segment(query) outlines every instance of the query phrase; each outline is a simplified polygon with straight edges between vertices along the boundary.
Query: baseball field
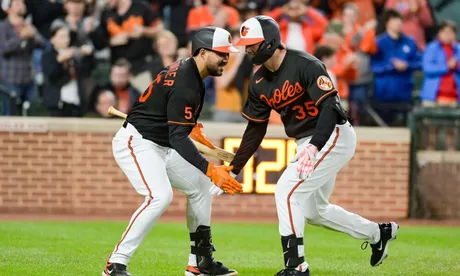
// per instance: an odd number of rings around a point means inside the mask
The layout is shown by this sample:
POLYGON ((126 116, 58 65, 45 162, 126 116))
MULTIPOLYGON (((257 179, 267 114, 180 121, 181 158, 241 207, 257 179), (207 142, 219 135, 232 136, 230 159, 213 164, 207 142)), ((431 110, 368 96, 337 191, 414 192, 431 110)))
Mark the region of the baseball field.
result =
MULTIPOLYGON (((125 229, 127 222, 117 221, 66 222, 60 221, 0 221, 0 275, 14 276, 19 275, 100 275, 107 257, 125 229)), ((307 225, 305 242, 307 260, 310 264, 312 275, 460 275, 460 228, 443 226, 418 226, 402 224, 396 241, 391 243, 388 257, 381 266, 373 268, 369 265, 370 247, 361 251, 361 242, 343 234, 307 225)), ((229 266, 239 271, 240 275, 266 276, 273 275, 282 267, 281 251, 277 227, 275 223, 232 223, 213 223, 213 240, 216 247, 215 257, 229 266)), ((150 233, 133 258, 128 268, 133 275, 175 276, 182 275, 188 260, 189 240, 185 223, 171 222, 159 222, 150 233)))

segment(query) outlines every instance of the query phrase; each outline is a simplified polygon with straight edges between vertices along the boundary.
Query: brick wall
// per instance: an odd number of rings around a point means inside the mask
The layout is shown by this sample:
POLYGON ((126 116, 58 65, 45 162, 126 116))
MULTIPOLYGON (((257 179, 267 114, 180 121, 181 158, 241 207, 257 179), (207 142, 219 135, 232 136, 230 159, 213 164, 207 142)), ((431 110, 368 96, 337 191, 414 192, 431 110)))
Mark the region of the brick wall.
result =
MULTIPOLYGON (((120 125, 120 121, 116 120, 30 118, 26 120, 19 118, 0 119, 0 213, 58 214, 93 215, 130 215, 143 200, 133 189, 113 159, 111 149, 111 138, 120 125)), ((406 217, 408 210, 409 158, 409 131, 398 129, 389 129, 357 128, 359 140, 356 153, 351 162, 338 174, 336 187, 330 201, 340 205, 346 209, 368 217, 384 217, 399 218, 406 217)), ((213 216, 225 215, 233 217, 276 218, 276 211, 273 195, 244 194, 232 197, 225 195, 215 198, 213 206, 213 216)), ((228 127, 204 122, 206 134, 219 140, 216 134, 233 136, 242 134, 246 125, 228 127)), ((185 199, 180 193, 175 193, 174 200, 164 216, 185 214, 185 199)), ((274 127, 269 130, 267 137, 284 137, 284 130, 274 127)))

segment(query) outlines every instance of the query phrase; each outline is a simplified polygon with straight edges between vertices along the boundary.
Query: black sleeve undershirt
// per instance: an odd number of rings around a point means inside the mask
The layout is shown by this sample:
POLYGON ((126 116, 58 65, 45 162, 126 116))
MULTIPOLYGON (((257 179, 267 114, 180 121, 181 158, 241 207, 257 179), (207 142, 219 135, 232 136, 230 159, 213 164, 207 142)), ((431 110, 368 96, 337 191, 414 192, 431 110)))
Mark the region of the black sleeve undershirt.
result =
POLYGON ((247 162, 252 156, 256 151, 262 142, 267 130, 268 122, 258 122, 248 121, 248 124, 243 136, 240 146, 233 161, 229 164, 234 167, 233 168, 232 172, 238 175, 247 162))
POLYGON ((206 174, 208 166, 208 162, 199 152, 196 147, 190 139, 189 135, 193 127, 194 126, 189 125, 169 124, 169 140, 171 145, 184 159, 197 168, 206 174))
POLYGON ((340 118, 340 116, 336 109, 329 105, 323 105, 320 110, 320 114, 316 126, 315 132, 310 142, 313 145, 317 147, 319 152, 322 149, 330 137, 334 129, 340 118))

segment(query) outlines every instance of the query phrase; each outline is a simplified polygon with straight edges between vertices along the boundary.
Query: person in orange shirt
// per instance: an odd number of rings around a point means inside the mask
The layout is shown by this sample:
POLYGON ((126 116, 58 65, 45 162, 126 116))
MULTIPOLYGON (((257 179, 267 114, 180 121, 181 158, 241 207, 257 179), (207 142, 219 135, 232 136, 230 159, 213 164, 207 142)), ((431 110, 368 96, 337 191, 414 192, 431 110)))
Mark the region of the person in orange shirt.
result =
POLYGON ((287 48, 299 50, 311 53, 314 52, 317 43, 323 35, 327 26, 327 19, 318 11, 312 7, 308 7, 302 0, 291 0, 280 8, 276 8, 272 11, 266 14, 274 19, 278 22, 281 34, 281 39, 287 48))
POLYGON ((349 83, 356 80, 358 76, 357 64, 358 60, 357 56, 345 42, 345 37, 343 31, 343 24, 338 20, 332 20, 328 26, 325 34, 320 43, 322 45, 329 45, 336 49, 336 58, 337 62, 335 66, 329 69, 333 72, 337 79, 337 86, 341 100, 348 100, 349 94, 349 83))
POLYGON ((230 6, 224 5, 222 0, 208 0, 206 5, 199 6, 194 8, 189 11, 187 22, 187 31, 191 33, 203 27, 212 25, 218 27, 226 29, 234 30, 238 30, 240 25, 240 16, 237 10, 230 6))
MULTIPOLYGON (((313 55, 321 61, 326 66, 327 70, 327 72, 334 86, 334 87, 338 87, 337 79, 334 72, 330 68, 335 68, 337 64, 336 50, 334 47, 327 45, 320 45, 318 46, 317 46, 313 55)), ((349 110, 348 103, 348 99, 345 99, 341 98, 340 101, 341 105, 343 106, 345 110, 349 110)))
POLYGON ((352 3, 356 5, 360 11, 358 18, 358 24, 363 25, 370 20, 378 18, 376 12, 376 7, 386 0, 328 0, 329 6, 332 11, 332 19, 342 19, 342 14, 344 10, 345 5, 352 3))
POLYGON ((377 52, 377 46, 375 40, 375 29, 377 25, 377 21, 374 19, 367 21, 364 25, 360 25, 358 21, 360 10, 356 4, 352 3, 348 3, 343 6, 342 18, 344 35, 345 35, 345 43, 357 56, 357 65, 358 75, 357 79, 349 83, 350 93, 349 97, 350 105, 350 115, 352 118, 355 125, 361 124, 365 110, 365 103, 369 100, 373 77, 370 65, 370 54, 377 52))

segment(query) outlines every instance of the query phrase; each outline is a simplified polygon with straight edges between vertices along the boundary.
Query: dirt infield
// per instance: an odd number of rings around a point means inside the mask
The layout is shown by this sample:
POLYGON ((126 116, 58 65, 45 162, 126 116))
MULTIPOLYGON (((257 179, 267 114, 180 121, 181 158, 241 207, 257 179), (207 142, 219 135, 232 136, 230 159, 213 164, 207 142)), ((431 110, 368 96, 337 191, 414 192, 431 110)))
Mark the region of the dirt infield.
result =
MULTIPOLYGON (((0 221, 61 221, 76 222, 99 221, 116 221, 127 222, 131 218, 128 216, 86 216, 64 215, 45 215, 23 214, 0 214, 0 221)), ((460 227, 460 220, 436 220, 414 219, 405 219, 403 220, 397 220, 397 223, 401 225, 428 226, 460 227)), ((269 223, 276 223, 277 221, 276 217, 260 217, 256 218, 252 217, 237 217, 239 218, 232 217, 230 218, 216 217, 211 218, 213 222, 233 223, 246 222, 269 223)), ((160 218, 158 222, 185 222, 185 216, 178 215, 176 216, 165 216, 160 218)), ((390 218, 369 218, 375 221, 388 221, 393 220, 390 218)))

